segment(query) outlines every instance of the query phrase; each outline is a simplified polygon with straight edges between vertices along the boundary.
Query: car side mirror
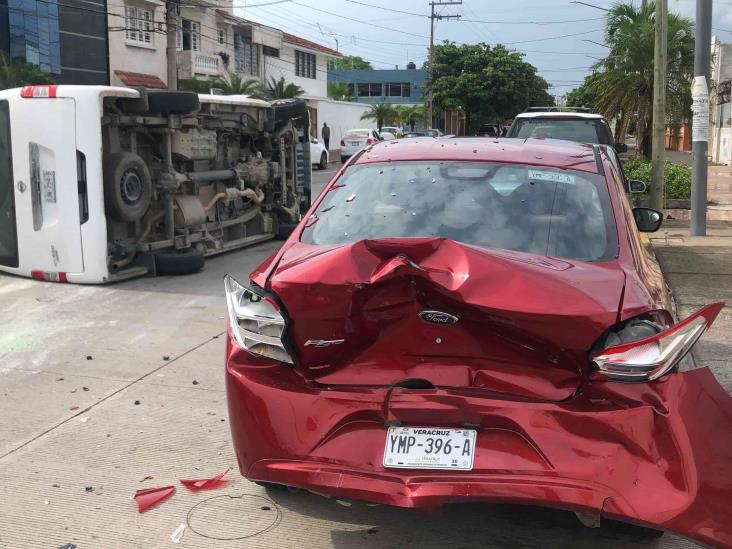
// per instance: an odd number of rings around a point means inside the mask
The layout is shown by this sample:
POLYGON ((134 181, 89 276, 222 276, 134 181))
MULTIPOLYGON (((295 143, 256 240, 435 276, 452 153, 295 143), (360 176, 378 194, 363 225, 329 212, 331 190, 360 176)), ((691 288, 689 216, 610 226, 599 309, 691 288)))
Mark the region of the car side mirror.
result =
POLYGON ((627 144, 623 143, 616 143, 614 148, 617 153, 625 153, 629 150, 627 144))
POLYGON ((645 193, 647 189, 647 186, 645 182, 638 180, 628 180, 628 191, 631 193, 645 193))
POLYGON ((642 232, 656 232, 660 228, 663 221, 663 213, 650 208, 641 207, 633 208, 633 214, 638 230, 642 232))

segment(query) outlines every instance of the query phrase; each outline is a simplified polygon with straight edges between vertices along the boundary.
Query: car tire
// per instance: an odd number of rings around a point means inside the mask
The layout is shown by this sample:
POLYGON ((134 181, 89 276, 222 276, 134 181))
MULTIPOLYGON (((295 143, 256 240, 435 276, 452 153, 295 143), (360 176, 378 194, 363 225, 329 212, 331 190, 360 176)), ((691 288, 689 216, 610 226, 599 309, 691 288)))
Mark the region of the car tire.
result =
POLYGON ((321 155, 320 159, 319 168, 321 170, 325 170, 327 167, 327 156, 325 152, 324 151, 321 155))
POLYGON ((152 182, 150 172, 146 164, 142 158, 132 153, 125 152, 110 155, 105 159, 103 172, 105 207, 108 214, 125 222, 135 222, 140 220, 148 210, 152 196, 152 182))
POLYGON ((198 95, 194 92, 182 91, 148 90, 147 97, 149 111, 164 115, 175 114, 188 114, 200 110, 200 103, 198 95))
POLYGON ((155 255, 155 266, 156 274, 161 276, 194 274, 203 268, 205 260, 203 252, 190 248, 188 250, 161 252, 155 255))

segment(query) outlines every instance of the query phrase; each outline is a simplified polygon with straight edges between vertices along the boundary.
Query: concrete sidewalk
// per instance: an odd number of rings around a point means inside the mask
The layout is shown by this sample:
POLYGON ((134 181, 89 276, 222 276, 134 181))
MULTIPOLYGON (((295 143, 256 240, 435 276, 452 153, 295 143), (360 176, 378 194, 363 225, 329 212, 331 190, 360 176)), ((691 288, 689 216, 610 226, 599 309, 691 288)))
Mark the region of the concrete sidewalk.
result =
POLYGON ((717 378, 727 391, 732 392, 732 221, 713 221, 708 223, 708 237, 689 237, 688 222, 678 221, 665 221, 661 230, 651 235, 650 239, 667 281, 673 292, 679 320, 684 318, 708 304, 718 301, 726 301, 727 305, 721 312, 711 329, 705 334, 696 346, 694 354, 699 363, 710 366, 717 378))

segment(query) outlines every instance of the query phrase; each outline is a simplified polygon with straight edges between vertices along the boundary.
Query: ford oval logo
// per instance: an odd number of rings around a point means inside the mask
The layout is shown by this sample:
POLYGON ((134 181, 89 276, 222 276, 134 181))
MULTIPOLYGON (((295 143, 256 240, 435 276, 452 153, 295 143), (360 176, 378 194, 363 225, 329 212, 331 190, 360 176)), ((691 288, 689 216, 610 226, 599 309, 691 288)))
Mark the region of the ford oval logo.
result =
POLYGON ((458 317, 442 311, 425 309, 427 310, 423 310, 419 313, 419 317, 424 321, 436 324, 453 324, 459 321, 458 317))

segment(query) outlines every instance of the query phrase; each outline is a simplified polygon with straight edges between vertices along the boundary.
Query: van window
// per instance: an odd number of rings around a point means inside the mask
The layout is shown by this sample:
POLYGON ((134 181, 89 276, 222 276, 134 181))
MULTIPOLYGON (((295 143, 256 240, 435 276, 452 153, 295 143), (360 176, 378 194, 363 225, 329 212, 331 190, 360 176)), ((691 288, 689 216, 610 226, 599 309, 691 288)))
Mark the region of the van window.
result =
POLYGON ((9 106, 7 101, 0 101, 0 265, 11 267, 19 267, 14 197, 14 181, 12 171, 12 157, 9 106))

